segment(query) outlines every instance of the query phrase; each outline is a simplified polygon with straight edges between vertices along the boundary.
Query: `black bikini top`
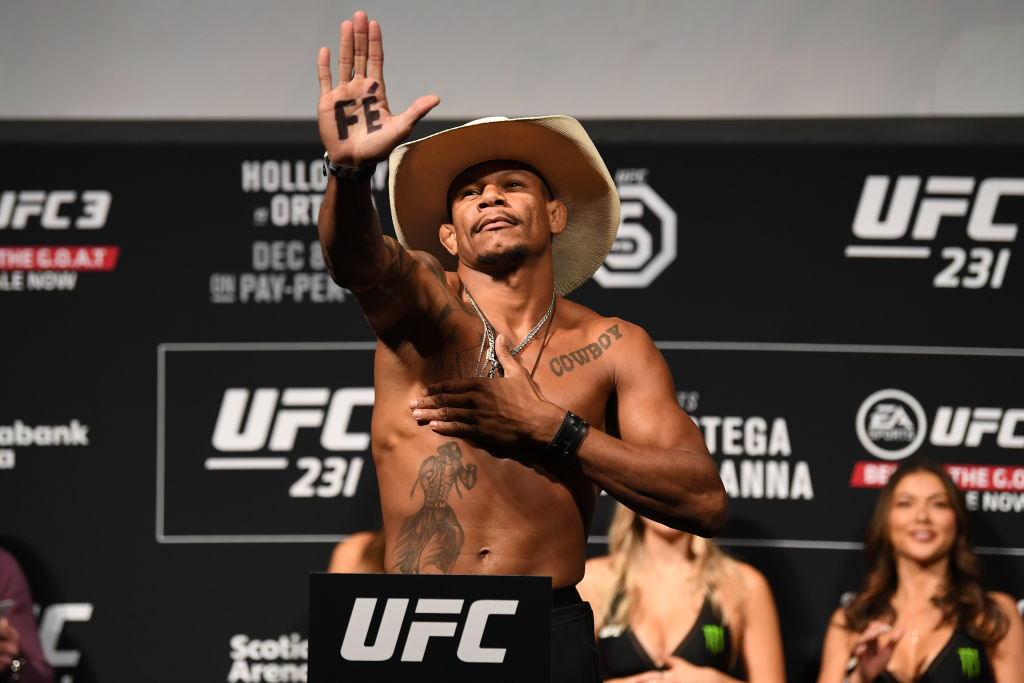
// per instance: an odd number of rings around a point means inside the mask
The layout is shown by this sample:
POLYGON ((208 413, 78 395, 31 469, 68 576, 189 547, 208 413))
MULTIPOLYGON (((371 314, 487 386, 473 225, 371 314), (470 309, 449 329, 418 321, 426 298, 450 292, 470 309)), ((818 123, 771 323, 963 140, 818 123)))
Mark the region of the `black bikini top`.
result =
MULTIPOLYGON (((972 637, 960 631, 954 631, 949 640, 932 661, 915 683, 996 683, 984 644, 972 637)), ((901 683, 888 671, 884 671, 876 681, 883 683, 901 683)))
MULTIPOLYGON (((715 614, 708 596, 706 596, 694 625, 671 654, 698 666, 709 666, 724 672, 729 670, 732 657, 732 644, 730 631, 715 614)), ((608 679, 632 675, 652 670, 666 670, 668 665, 658 667, 636 637, 630 625, 623 628, 608 626, 602 628, 598 636, 598 649, 602 679, 608 679)))

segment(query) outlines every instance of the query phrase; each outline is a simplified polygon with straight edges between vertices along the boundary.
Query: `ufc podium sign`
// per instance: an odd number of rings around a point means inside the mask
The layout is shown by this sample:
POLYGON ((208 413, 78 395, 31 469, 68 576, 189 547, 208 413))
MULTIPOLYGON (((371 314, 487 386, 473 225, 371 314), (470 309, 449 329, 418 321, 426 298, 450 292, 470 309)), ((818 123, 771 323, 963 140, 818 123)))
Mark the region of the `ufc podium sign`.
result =
POLYGON ((314 573, 310 582, 309 683, 336 683, 340 681, 382 681, 466 683, 495 682, 548 681, 551 598, 551 577, 511 576, 331 574, 314 573))

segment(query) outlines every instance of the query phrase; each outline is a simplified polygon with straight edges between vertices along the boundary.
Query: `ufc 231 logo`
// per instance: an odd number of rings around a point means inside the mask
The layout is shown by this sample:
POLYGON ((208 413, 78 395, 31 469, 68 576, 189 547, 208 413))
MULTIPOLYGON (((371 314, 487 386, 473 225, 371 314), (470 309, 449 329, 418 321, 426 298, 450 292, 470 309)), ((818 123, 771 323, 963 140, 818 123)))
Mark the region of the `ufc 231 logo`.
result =
MULTIPOLYGON (((1008 206, 1007 197, 1024 196, 1024 178, 988 178, 980 180, 965 176, 900 176, 894 179, 884 175, 874 175, 866 177, 852 226, 853 235, 861 240, 882 241, 881 245, 847 245, 846 256, 853 258, 897 258, 926 259, 931 257, 930 243, 937 241, 940 225, 945 221, 950 231, 957 222, 967 238, 976 243, 1008 244, 1015 241, 1018 234, 1017 222, 997 222, 1000 205, 1008 206), (908 236, 913 245, 905 243, 908 236), (903 239, 902 245, 892 243, 903 239)), ((938 288, 997 289, 1003 286, 1011 254, 1010 247, 974 246, 944 246, 939 254, 948 264, 934 276, 933 285, 938 288)), ((1015 206, 1024 206, 1019 199, 1015 206)))
POLYGON ((82 230, 100 229, 106 225, 112 201, 112 193, 104 190, 88 190, 78 193, 72 190, 55 190, 51 191, 33 190, 9 191, 0 192, 0 229, 23 229, 28 226, 30 219, 37 218, 41 228, 52 230, 61 230, 73 227, 82 230))
MULTIPOLYGON (((340 651, 342 659, 355 662, 381 662, 391 660, 397 649, 399 637, 405 623, 410 598, 387 598, 382 617, 373 645, 367 645, 370 626, 378 600, 372 597, 360 597, 355 600, 340 651)), ((457 650, 457 659, 469 663, 504 663, 507 648, 485 648, 481 646, 488 618, 493 615, 515 615, 519 600, 497 599, 481 599, 470 602, 457 650)), ((400 658, 401 662, 423 662, 430 638, 452 638, 456 634, 458 622, 452 619, 416 619, 410 619, 408 631, 400 658)), ((433 599, 421 598, 416 600, 415 615, 462 615, 465 599, 433 599)))
MULTIPOLYGON (((349 431, 354 409, 373 406, 374 390, 367 387, 347 387, 334 390, 319 388, 258 388, 253 391, 245 388, 230 388, 225 391, 212 435, 212 445, 219 451, 229 453, 250 453, 266 449, 272 453, 293 451, 300 428, 320 430, 319 443, 324 450, 334 452, 345 451, 363 453, 370 448, 370 433, 349 431)), ((289 487, 289 496, 295 498, 351 496, 356 494, 365 459, 359 455, 347 458, 332 455, 327 457, 303 456, 296 459, 296 466, 305 473, 289 487)), ((205 467, 209 470, 281 470, 289 468, 290 460, 282 457, 264 456, 260 457, 221 457, 207 458, 205 467)))

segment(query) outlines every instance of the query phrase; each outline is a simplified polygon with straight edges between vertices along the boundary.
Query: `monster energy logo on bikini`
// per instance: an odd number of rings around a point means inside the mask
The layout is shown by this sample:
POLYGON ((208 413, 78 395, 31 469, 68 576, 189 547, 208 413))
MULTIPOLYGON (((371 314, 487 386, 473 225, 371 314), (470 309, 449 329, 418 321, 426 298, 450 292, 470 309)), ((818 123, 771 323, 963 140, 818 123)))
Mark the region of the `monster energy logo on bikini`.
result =
POLYGON ((980 661, 978 649, 968 647, 957 648, 957 653, 959 657, 964 676, 968 679, 972 679, 976 677, 980 674, 980 661))
POLYGON ((724 630, 721 626, 715 625, 704 625, 702 628, 705 640, 706 647, 709 652, 716 655, 721 653, 724 649, 724 630))

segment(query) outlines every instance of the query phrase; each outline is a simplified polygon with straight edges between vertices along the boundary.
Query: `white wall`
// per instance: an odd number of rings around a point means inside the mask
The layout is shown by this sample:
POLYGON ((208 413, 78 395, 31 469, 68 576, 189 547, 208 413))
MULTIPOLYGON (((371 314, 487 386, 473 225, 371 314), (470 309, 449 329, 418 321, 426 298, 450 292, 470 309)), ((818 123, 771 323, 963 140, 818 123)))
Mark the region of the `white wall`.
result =
POLYGON ((381 22, 384 31, 387 83, 393 107, 404 107, 417 95, 435 91, 443 100, 433 117, 461 120, 491 114, 569 113, 583 118, 886 115, 1024 114, 1024 0, 944 0, 833 1, 829 0, 688 0, 620 3, 517 0, 512 2, 384 0, 376 3, 250 0, 0 0, 0 118, 313 118, 316 95, 315 54, 321 43, 336 49, 338 22, 362 6, 381 22))

